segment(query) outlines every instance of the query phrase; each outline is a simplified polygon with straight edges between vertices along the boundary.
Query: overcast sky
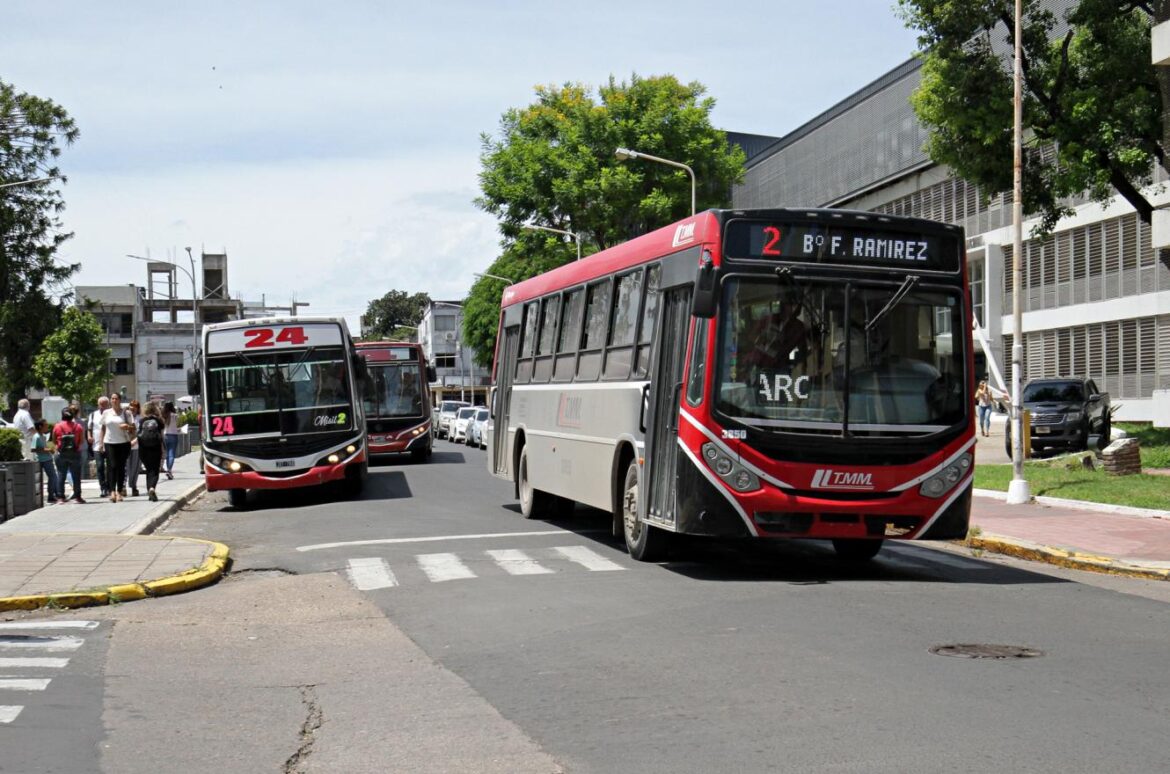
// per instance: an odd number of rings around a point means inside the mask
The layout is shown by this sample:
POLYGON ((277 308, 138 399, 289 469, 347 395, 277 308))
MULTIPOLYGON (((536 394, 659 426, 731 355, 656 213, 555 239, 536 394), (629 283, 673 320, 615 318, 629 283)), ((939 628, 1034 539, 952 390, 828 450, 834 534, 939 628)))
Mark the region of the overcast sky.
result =
POLYGON ((887 0, 737 2, 549 2, 262 1, 189 3, 4 0, 0 26, 0 80, 65 107, 80 128, 80 138, 59 160, 67 177, 64 225, 76 235, 62 247, 62 260, 82 263, 75 285, 145 283, 145 265, 124 257, 128 253, 187 263, 184 247, 228 254, 231 295, 286 305, 292 296, 312 304, 305 313, 346 315, 353 326, 369 300, 394 289, 459 299, 499 252, 495 219, 475 208, 481 132, 495 133, 504 110, 531 103, 535 84, 603 83, 611 76, 672 74, 684 82, 699 80, 717 101, 712 120, 721 129, 781 136, 911 57, 916 41, 887 0))

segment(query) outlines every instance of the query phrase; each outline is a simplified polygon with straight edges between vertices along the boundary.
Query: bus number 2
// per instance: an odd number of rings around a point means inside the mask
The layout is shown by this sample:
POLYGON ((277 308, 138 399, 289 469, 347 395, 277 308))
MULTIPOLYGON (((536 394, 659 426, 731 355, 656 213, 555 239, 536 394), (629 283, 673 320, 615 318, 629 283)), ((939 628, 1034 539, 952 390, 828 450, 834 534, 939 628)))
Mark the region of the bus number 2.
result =
POLYGON ((762 255, 769 256, 780 256, 781 252, 778 246, 781 238, 781 234, 780 229, 774 226, 768 226, 763 229, 765 235, 768 239, 763 248, 762 255))
POLYGON ((213 436, 230 435, 234 434, 234 423, 232 417, 217 417, 211 417, 213 432, 213 436))
POLYGON ((302 326, 282 328, 277 334, 271 329, 250 329, 243 332, 248 341, 244 344, 246 348, 268 347, 273 346, 278 342, 294 345, 304 344, 308 340, 302 326))

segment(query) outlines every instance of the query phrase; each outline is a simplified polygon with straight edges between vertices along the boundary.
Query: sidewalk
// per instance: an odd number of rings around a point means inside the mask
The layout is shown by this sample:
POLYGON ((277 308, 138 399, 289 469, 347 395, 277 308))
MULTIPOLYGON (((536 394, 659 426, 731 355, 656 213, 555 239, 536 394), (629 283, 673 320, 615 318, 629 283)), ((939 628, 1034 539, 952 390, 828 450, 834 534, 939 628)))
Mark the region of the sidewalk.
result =
MULTIPOLYGON (((1040 496, 1028 505, 1007 505, 1005 493, 976 489, 972 506, 971 523, 978 533, 968 540, 968 545, 988 551, 1078 569, 1152 579, 1170 580, 1170 511, 1130 508, 1040 496)), ((1005 448, 1006 415, 992 414, 990 437, 977 436, 976 464, 1010 464, 1005 448)), ((1170 481, 1166 482, 1167 500, 1170 504, 1170 481)))
POLYGON ((140 497, 131 497, 117 504, 101 498, 96 481, 84 481, 82 496, 87 502, 47 506, 0 524, 0 611, 38 608, 46 605, 76 607, 180 592, 211 583, 221 577, 229 557, 226 545, 187 538, 146 536, 171 515, 205 490, 197 452, 176 459, 173 481, 162 477, 157 486, 158 503, 147 500, 144 477, 139 478, 140 497))

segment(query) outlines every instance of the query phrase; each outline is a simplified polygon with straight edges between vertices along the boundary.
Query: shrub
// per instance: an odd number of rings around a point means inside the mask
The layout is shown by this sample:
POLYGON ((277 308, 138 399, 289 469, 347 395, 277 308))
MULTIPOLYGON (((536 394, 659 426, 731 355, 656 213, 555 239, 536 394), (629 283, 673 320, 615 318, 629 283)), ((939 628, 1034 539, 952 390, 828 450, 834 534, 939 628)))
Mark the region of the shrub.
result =
POLYGON ((21 461, 23 458, 22 454, 21 437, 20 431, 14 428, 0 428, 0 462, 4 462, 21 461))

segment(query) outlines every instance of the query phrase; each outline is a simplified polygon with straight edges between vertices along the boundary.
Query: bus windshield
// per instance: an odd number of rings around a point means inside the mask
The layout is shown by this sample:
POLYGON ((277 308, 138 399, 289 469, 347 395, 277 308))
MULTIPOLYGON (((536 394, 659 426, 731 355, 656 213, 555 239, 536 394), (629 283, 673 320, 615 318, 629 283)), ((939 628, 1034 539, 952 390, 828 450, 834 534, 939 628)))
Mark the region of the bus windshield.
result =
POLYGON ((389 364, 379 364, 367 363, 367 369, 369 374, 363 396, 363 404, 367 418, 410 417, 423 417, 423 402, 419 390, 421 378, 419 364, 415 361, 389 364))
POLYGON ((899 287, 793 280, 787 283, 771 278, 730 278, 724 285, 718 337, 718 366, 715 394, 715 409, 728 419, 763 430, 861 435, 920 435, 941 431, 962 421, 967 413, 962 400, 965 357, 961 291, 916 290, 910 281, 899 287))
POLYGON ((322 432, 351 429, 355 426, 351 403, 347 365, 343 347, 318 347, 301 350, 284 350, 259 354, 233 353, 208 357, 207 369, 208 409, 212 436, 225 437, 260 434, 292 434, 322 432))

